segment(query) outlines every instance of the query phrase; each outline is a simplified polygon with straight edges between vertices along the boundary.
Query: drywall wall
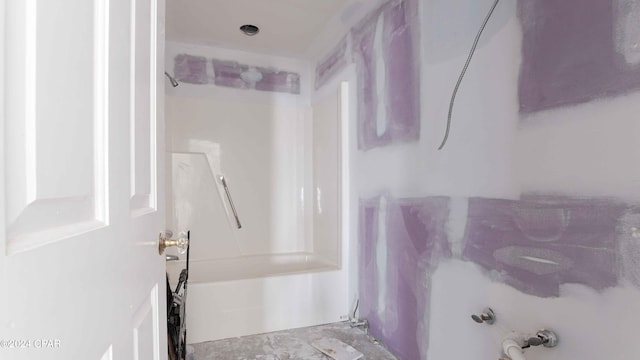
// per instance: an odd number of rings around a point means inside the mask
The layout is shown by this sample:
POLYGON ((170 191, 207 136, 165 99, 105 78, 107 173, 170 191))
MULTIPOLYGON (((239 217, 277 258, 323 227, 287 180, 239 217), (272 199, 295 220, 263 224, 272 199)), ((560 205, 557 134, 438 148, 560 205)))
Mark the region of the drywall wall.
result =
MULTIPOLYGON (((351 102, 361 115, 368 96, 384 96, 396 79, 419 78, 418 95, 418 137, 376 141, 396 119, 388 106, 369 108, 369 131, 357 120, 358 139, 374 139, 352 151, 353 190, 359 197, 358 276, 362 315, 371 321, 371 331, 404 360, 427 359, 499 358, 501 338, 513 330, 530 335, 544 326, 557 330, 562 340, 556 349, 532 349, 527 352, 528 359, 623 359, 635 357, 635 323, 632 319, 640 310, 638 245, 640 177, 637 115, 640 104, 636 83, 633 14, 637 14, 637 1, 609 0, 596 2, 564 1, 562 5, 550 0, 500 1, 482 38, 457 97, 450 138, 444 150, 436 151, 444 132, 450 95, 474 38, 493 0, 391 0, 375 9, 359 8, 356 1, 345 9, 344 34, 328 29, 337 41, 330 45, 323 39, 324 53, 318 57, 318 75, 341 73, 330 66, 344 67, 343 61, 337 61, 345 34, 350 45, 345 57, 356 68, 359 96, 351 102), (416 26, 417 66, 404 66, 400 75, 388 71, 387 63, 396 53, 375 43, 376 38, 385 39, 385 8, 417 8, 418 20, 414 25, 405 12, 405 25, 416 26), (487 306, 492 306, 499 319, 494 327, 474 323, 469 317, 487 306), (587 77, 585 62, 595 78, 579 80, 591 84, 595 79, 602 87, 581 86, 579 91, 556 93, 557 87, 576 88, 575 77, 587 77), (354 42, 371 37, 374 45, 354 51, 354 42), (585 29, 577 14, 588 15, 595 25, 585 29), (589 44, 595 38, 606 38, 606 42, 589 44), (367 70, 378 80, 367 81, 367 70), (598 328, 598 339, 590 342, 598 328)), ((414 89, 404 87, 393 95, 412 99, 414 89)))

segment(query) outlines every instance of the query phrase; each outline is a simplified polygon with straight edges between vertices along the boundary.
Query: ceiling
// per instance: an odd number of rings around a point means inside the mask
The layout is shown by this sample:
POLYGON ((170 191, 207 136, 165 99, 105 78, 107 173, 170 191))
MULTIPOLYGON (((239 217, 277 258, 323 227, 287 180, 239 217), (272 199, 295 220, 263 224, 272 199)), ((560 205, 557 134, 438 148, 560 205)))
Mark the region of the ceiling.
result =
POLYGON ((167 39, 173 41, 215 45, 272 54, 303 57, 317 35, 336 14, 342 10, 349 0, 167 0, 166 7, 167 39), (252 37, 246 36, 238 30, 242 24, 253 24, 260 27, 260 33, 252 37))

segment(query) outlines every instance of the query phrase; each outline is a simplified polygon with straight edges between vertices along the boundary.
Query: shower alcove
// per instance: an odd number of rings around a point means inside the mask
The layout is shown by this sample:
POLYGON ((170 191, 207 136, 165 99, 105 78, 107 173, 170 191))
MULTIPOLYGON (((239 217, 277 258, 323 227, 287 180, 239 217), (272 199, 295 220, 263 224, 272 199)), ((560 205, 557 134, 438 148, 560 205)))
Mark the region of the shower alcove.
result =
MULTIPOLYGON (((348 95, 348 83, 339 83, 325 95, 312 101, 306 62, 298 60, 260 55, 202 46, 167 43, 167 66, 170 70, 176 56, 185 52, 208 58, 228 58, 251 64, 284 68, 301 74, 301 94, 292 94, 183 82, 176 88, 168 88, 166 99, 168 200, 167 222, 174 231, 191 230, 190 266, 187 311, 188 341, 192 343, 338 321, 349 309, 349 292, 347 226, 348 221, 347 198, 343 193, 348 187, 347 160, 341 157, 342 148, 347 146, 348 111, 342 98, 348 95), (234 215, 234 206, 239 220, 234 215)), ((185 255, 180 255, 180 261, 168 262, 167 267, 170 278, 174 280, 185 265, 185 255)))

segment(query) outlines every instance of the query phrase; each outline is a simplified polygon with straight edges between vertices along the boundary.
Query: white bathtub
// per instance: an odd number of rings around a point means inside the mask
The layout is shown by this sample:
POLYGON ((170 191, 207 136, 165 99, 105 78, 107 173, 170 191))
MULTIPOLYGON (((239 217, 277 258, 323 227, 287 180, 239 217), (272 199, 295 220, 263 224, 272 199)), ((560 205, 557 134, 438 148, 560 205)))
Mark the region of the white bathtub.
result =
MULTIPOLYGON (((348 264, 343 263, 340 270, 336 265, 311 254, 300 253, 281 255, 258 256, 210 261, 197 261, 190 264, 190 274, 187 298, 187 314, 188 342, 194 343, 328 323, 341 320, 347 313, 349 306, 348 264)), ((171 279, 176 279, 179 272, 184 266, 184 261, 168 263, 168 271, 171 279)))
MULTIPOLYGON (((189 280, 191 284, 196 284, 261 278, 266 277, 321 271, 339 270, 339 266, 333 262, 312 253, 292 253, 286 254, 259 255, 211 260, 190 261, 190 275, 189 280)), ((169 262, 167 268, 170 275, 176 275, 186 266, 184 260, 169 262)))

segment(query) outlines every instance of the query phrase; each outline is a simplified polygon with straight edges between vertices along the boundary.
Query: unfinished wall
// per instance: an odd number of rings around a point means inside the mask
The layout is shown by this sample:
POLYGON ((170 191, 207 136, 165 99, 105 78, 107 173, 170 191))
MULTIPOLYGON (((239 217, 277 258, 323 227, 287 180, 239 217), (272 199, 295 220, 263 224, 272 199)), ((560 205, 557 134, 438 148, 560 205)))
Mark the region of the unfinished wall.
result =
POLYGON ((543 327, 553 328, 562 338, 556 349, 530 349, 527 359, 575 359, 634 358, 634 316, 640 309, 640 292, 638 191, 640 150, 637 115, 640 110, 637 76, 637 0, 578 1, 526 0, 500 2, 484 34, 459 93, 454 111, 451 137, 443 151, 436 151, 443 135, 451 92, 477 31, 493 0, 391 0, 375 10, 344 16, 351 48, 340 62, 343 41, 327 48, 316 73, 323 76, 333 64, 354 63, 357 69, 358 138, 362 147, 353 150, 354 191, 359 192, 359 263, 360 315, 371 320, 371 331, 403 359, 431 359, 498 358, 500 341, 510 330, 531 334, 543 327), (389 71, 388 63, 398 52, 375 41, 384 38, 391 9, 417 8, 420 22, 413 23, 412 12, 406 12, 402 29, 413 28, 418 49, 397 71, 389 71), (487 306, 493 306, 499 321, 494 327, 477 325, 468 317, 487 306), (399 99, 418 98, 419 110, 399 113, 390 110, 389 92, 399 99), (411 124, 408 128, 417 135, 387 142, 382 135, 395 123, 411 124), (589 341, 595 329, 600 329, 598 341, 589 341), (417 89, 411 86, 411 79, 420 79, 417 89), (409 83, 406 87, 393 88, 398 82, 409 83))

